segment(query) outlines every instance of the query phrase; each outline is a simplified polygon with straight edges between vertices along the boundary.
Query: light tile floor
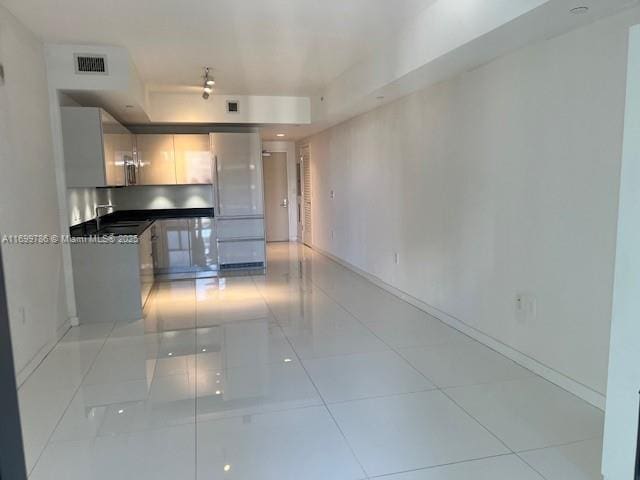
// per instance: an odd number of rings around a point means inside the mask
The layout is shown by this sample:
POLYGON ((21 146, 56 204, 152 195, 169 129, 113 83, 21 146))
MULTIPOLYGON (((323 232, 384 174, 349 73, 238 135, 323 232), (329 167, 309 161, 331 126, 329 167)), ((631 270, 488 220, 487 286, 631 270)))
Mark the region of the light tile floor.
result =
POLYGON ((19 391, 28 468, 31 480, 174 479, 300 480, 361 479, 382 476, 391 480, 579 480, 598 479, 603 417, 600 411, 313 251, 295 244, 269 245, 267 275, 159 283, 145 309, 145 319, 127 324, 87 325, 71 329, 19 391))

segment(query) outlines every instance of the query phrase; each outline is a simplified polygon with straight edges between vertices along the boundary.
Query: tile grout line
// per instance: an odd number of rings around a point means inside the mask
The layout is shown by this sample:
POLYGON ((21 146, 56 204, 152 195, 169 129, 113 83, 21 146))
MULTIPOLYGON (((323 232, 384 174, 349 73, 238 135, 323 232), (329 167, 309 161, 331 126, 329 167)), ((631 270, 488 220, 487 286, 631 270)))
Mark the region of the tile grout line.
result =
MULTIPOLYGON (((197 480, 198 476, 198 380, 197 382, 198 374, 198 360, 199 356, 198 347, 198 313, 197 278, 192 281, 193 288, 194 310, 194 350, 195 354, 194 365, 195 372, 194 385, 194 395, 195 393, 194 402, 194 480, 197 480)), ((187 368, 187 373, 189 373, 188 366, 187 368)))
POLYGON ((514 454, 523 462, 542 477, 544 480, 550 480, 545 476, 528 461, 522 456, 522 454, 544 450, 554 448, 558 448, 575 445, 579 443, 595 440, 600 438, 600 436, 596 436, 585 439, 564 443, 537 448, 515 451, 514 454))
MULTIPOLYGON (((368 473, 361 461, 356 454, 354 450, 330 409, 322 394, 303 363, 301 358, 288 337, 282 332, 297 358, 308 379, 313 386, 322 402, 325 410, 331 418, 343 438, 343 439, 365 476, 363 480, 370 478, 368 473)), ((262 297, 265 304, 278 324, 280 329, 282 329, 267 299, 258 287, 253 276, 250 277, 262 297)))
POLYGON ((419 468, 406 470, 378 475, 371 477, 370 476, 370 480, 379 479, 383 479, 392 476, 404 474, 417 472, 428 471, 434 469, 456 465, 492 459, 503 457, 507 457, 513 455, 510 453, 504 453, 502 454, 492 455, 485 457, 475 458, 461 461, 457 462, 452 462, 434 465, 426 467, 419 468))
POLYGON ((543 479, 546 480, 550 480, 545 476, 533 466, 523 458, 516 452, 513 453, 516 455, 517 459, 518 458, 525 464, 535 472, 543 479))
POLYGON ((595 436, 583 439, 560 443, 542 447, 530 448, 522 450, 518 450, 514 453, 521 454, 549 449, 552 448, 558 448, 570 446, 585 442, 593 441, 594 440, 601 439, 602 435, 595 436))
MULTIPOLYGON (((91 363, 83 375, 77 387, 72 391, 74 392, 51 432, 48 437, 47 440, 28 474, 29 477, 34 472, 42 457, 46 449, 51 443, 53 436, 67 412, 71 404, 82 386, 83 383, 89 373, 95 364, 107 341, 111 336, 116 326, 117 322, 113 322, 112 326, 109 332, 105 337, 99 349, 91 363)), ((62 337, 55 347, 57 347, 64 337, 62 337)), ((75 329, 79 327, 71 327, 75 329)))

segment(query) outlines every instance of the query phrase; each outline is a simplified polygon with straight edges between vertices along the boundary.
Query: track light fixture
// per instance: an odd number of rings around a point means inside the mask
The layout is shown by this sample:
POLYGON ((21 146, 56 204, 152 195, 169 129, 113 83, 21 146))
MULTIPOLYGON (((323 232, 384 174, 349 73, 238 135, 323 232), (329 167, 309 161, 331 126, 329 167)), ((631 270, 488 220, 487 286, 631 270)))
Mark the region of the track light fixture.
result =
POLYGON ((203 67, 204 72, 203 77, 204 78, 203 91, 202 98, 207 100, 212 92, 215 82, 214 78, 210 74, 210 67, 203 67))

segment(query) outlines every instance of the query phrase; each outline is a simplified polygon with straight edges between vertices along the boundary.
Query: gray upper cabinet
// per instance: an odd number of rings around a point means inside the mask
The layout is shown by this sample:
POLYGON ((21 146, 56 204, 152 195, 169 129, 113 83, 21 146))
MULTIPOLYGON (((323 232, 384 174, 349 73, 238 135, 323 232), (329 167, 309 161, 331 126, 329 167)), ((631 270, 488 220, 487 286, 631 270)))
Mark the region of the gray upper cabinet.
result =
POLYGON ((62 129, 65 159, 65 170, 67 187, 101 187, 122 186, 126 184, 125 173, 125 166, 133 161, 133 136, 128 130, 102 109, 93 107, 62 107, 61 112, 62 129))
POLYGON ((218 211, 220 217, 237 216, 262 216, 264 212, 263 202, 262 158, 260 137, 258 133, 211 133, 211 142, 214 158, 217 182, 216 186, 218 211))
POLYGON ((212 171, 210 139, 208 134, 182 134, 178 135, 174 135, 174 145, 176 168, 176 180, 177 184, 212 184, 212 171))
POLYGON ((209 134, 140 134, 136 136, 137 154, 139 169, 139 185, 171 185, 212 184, 213 177, 209 134))
POLYGON ((173 134, 145 134, 136 136, 137 155, 139 168, 139 185, 176 185, 176 175, 173 134))

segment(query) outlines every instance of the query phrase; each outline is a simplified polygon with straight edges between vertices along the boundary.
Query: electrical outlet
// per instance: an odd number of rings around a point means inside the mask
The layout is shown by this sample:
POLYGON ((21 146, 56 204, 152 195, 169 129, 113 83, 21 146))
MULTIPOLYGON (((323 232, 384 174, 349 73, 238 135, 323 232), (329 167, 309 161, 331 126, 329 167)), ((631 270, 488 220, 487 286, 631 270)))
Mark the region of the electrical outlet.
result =
POLYGON ((394 252, 394 264, 399 265, 400 260, 399 258, 399 254, 398 252, 394 252))
POLYGON ((333 230, 331 230, 331 239, 333 240, 335 237, 335 231, 333 230))
POLYGON ((537 300, 535 296, 530 294, 522 293, 517 293, 515 299, 515 304, 516 316, 519 321, 523 322, 527 322, 533 320, 537 317, 537 300))
POLYGON ((26 309, 24 306, 20 306, 18 310, 20 320, 23 325, 26 324, 27 320, 26 313, 26 309))
POLYGON ((335 199, 335 194, 334 190, 330 190, 330 197, 331 199, 335 199))

